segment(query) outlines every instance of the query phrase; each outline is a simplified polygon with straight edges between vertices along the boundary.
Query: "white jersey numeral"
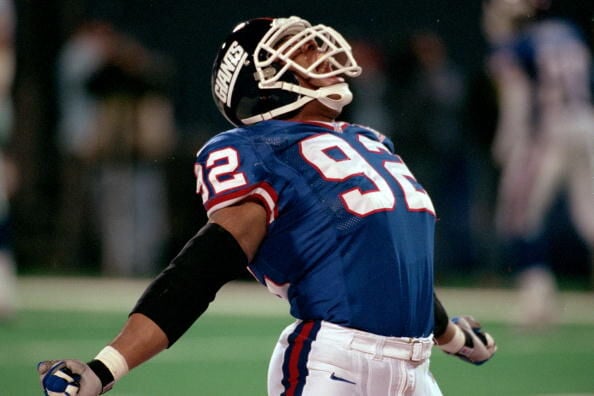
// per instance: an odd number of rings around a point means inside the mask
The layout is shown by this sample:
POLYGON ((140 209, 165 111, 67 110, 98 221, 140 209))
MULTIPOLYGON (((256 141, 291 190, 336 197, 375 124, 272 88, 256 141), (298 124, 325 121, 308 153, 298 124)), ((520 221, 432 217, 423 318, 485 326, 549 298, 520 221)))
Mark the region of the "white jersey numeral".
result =
POLYGON ((393 210, 395 203, 395 198, 386 180, 353 148, 344 140, 329 134, 322 134, 300 141, 300 150, 303 157, 312 167, 316 168, 325 180, 340 182, 356 176, 364 176, 374 184, 375 188, 364 192, 357 186, 340 194, 343 204, 348 211, 361 216, 367 215, 379 211, 393 210))
MULTIPOLYGON (((340 193, 340 198, 346 210, 358 216, 366 216, 377 212, 394 210, 396 203, 396 198, 392 189, 384 177, 358 152, 347 141, 330 134, 323 134, 302 140, 299 144, 300 154, 324 179, 330 182, 343 182, 354 177, 364 177, 374 186, 366 191, 356 186, 340 193)), ((204 177, 206 176, 216 194, 247 185, 246 175, 238 170, 240 162, 238 152, 229 146, 212 152, 208 155, 204 169, 198 163, 195 168, 197 179, 197 192, 202 195, 203 203, 209 200, 209 192, 204 183, 204 177)), ((427 193, 415 186, 415 178, 399 157, 393 156, 394 160, 383 160, 383 168, 388 172, 401 188, 409 211, 427 211, 435 214, 433 205, 427 193)), ((383 144, 363 136, 359 136, 359 141, 369 152, 379 154, 390 153, 383 144)))
POLYGON ((229 147, 211 152, 208 157, 206 163, 206 168, 209 169, 208 175, 208 179, 216 193, 220 193, 232 189, 246 185, 247 183, 245 176, 243 172, 237 172, 239 165, 239 156, 236 150, 230 147, 229 147))
MULTIPOLYGON (((340 194, 344 207, 350 212, 359 216, 366 216, 379 211, 388 211, 394 209, 396 202, 396 198, 388 183, 375 168, 346 141, 336 136, 328 134, 323 134, 300 141, 300 150, 304 159, 322 175, 327 181, 344 181, 355 176, 365 176, 375 187, 368 191, 363 191, 357 187, 345 191, 340 194)), ((398 183, 403 191, 408 211, 428 211, 434 214, 434 207, 428 195, 424 190, 416 188, 412 182, 416 180, 405 164, 396 157, 394 161, 384 161, 383 166, 398 183)), ((388 152, 384 145, 360 135, 359 140, 370 152, 376 153, 388 152)))
POLYGON ((408 210, 411 211, 427 211, 436 214, 430 197, 424 189, 417 189, 413 183, 416 180, 406 165, 402 162, 385 162, 384 166, 399 184, 403 192, 408 210))
POLYGON ((207 202, 208 201, 210 196, 208 188, 204 185, 203 171, 203 167, 199 164, 195 164, 194 168, 194 172, 196 177, 197 183, 196 193, 201 195, 201 197, 203 202, 207 202))

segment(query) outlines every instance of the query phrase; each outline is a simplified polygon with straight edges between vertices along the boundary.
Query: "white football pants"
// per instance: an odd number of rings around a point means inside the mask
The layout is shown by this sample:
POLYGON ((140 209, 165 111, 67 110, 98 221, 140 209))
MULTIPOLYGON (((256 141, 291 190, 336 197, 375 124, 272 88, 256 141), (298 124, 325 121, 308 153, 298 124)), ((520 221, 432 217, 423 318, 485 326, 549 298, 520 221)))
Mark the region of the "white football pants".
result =
POLYGON ((547 213, 560 191, 567 191, 571 219, 578 233, 590 247, 594 248, 594 123, 590 116, 583 120, 576 116, 570 120, 562 119, 562 126, 552 126, 547 129, 547 133, 529 144, 518 145, 503 168, 496 211, 496 219, 497 227, 503 236, 512 237, 537 235, 541 230, 547 213))
POLYGON ((314 321, 297 321, 286 328, 281 335, 271 358, 268 375, 268 396, 275 396, 398 396, 429 396, 442 394, 429 369, 431 351, 433 344, 432 338, 407 338, 385 337, 343 327, 326 322, 314 321))

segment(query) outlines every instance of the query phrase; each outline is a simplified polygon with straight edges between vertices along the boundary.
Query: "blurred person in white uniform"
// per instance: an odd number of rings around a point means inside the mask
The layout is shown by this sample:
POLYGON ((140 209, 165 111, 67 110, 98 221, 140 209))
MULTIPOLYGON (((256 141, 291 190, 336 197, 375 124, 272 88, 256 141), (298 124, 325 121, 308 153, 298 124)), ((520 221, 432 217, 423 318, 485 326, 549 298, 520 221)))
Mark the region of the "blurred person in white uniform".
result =
POLYGON ((585 40, 576 25, 570 21, 552 16, 552 1, 534 0, 489 0, 484 2, 483 26, 491 47, 488 63, 499 97, 499 120, 492 151, 495 160, 501 169, 501 175, 495 219, 496 227, 502 238, 512 246, 520 296, 520 319, 522 324, 542 326, 554 320, 556 307, 556 284, 547 252, 546 227, 547 216, 561 193, 565 193, 573 225, 587 246, 594 247, 594 122, 591 95, 591 54, 585 40))

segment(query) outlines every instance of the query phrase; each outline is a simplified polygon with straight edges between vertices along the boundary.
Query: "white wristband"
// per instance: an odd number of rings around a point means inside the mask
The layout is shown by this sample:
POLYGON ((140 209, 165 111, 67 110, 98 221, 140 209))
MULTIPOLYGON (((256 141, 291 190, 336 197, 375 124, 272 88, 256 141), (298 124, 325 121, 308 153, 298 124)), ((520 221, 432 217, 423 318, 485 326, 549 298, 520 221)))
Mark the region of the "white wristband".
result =
POLYGON ((110 346, 106 346, 96 355, 95 359, 100 361, 109 369, 112 374, 114 378, 114 382, 118 380, 128 373, 129 369, 128 365, 125 359, 120 352, 116 349, 110 346))
POLYGON ((438 345, 439 348, 448 353, 455 354, 457 353, 464 347, 466 338, 464 333, 458 326, 454 326, 456 331, 455 334, 450 341, 444 344, 438 345))

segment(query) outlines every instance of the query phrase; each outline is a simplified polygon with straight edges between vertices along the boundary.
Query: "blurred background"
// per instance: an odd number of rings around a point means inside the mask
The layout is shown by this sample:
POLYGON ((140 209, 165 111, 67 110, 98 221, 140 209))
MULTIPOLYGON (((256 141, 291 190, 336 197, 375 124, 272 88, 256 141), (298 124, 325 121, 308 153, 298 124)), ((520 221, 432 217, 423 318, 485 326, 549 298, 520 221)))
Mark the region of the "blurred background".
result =
MULTIPOLYGON (((129 276, 154 274, 206 220, 194 191, 193 156, 205 139, 229 127, 211 102, 210 70, 213 57, 226 34, 239 21, 258 16, 299 15, 311 21, 334 26, 351 41, 365 74, 353 82, 356 99, 343 118, 371 126, 392 138, 405 161, 432 196, 439 216, 436 261, 438 281, 447 282, 471 276, 484 282, 504 282, 511 271, 505 249, 494 230, 493 211, 499 173, 490 153, 498 112, 494 88, 484 66, 488 49, 481 25, 482 2, 471 0, 456 3, 420 1, 316 2, 290 1, 243 4, 222 0, 206 6, 203 2, 154 0, 18 1, 14 4, 7 0, 3 8, 4 52, 13 50, 13 60, 2 74, 14 74, 3 86, 3 152, 6 159, 10 206, 10 236, 18 273, 104 274, 129 276)), ((565 200, 560 195, 548 232, 555 234, 549 246, 556 272, 584 288, 591 272, 589 251, 567 220, 565 200)), ((566 0, 557 4, 554 12, 574 19, 591 46, 593 34, 591 1, 566 0)))

